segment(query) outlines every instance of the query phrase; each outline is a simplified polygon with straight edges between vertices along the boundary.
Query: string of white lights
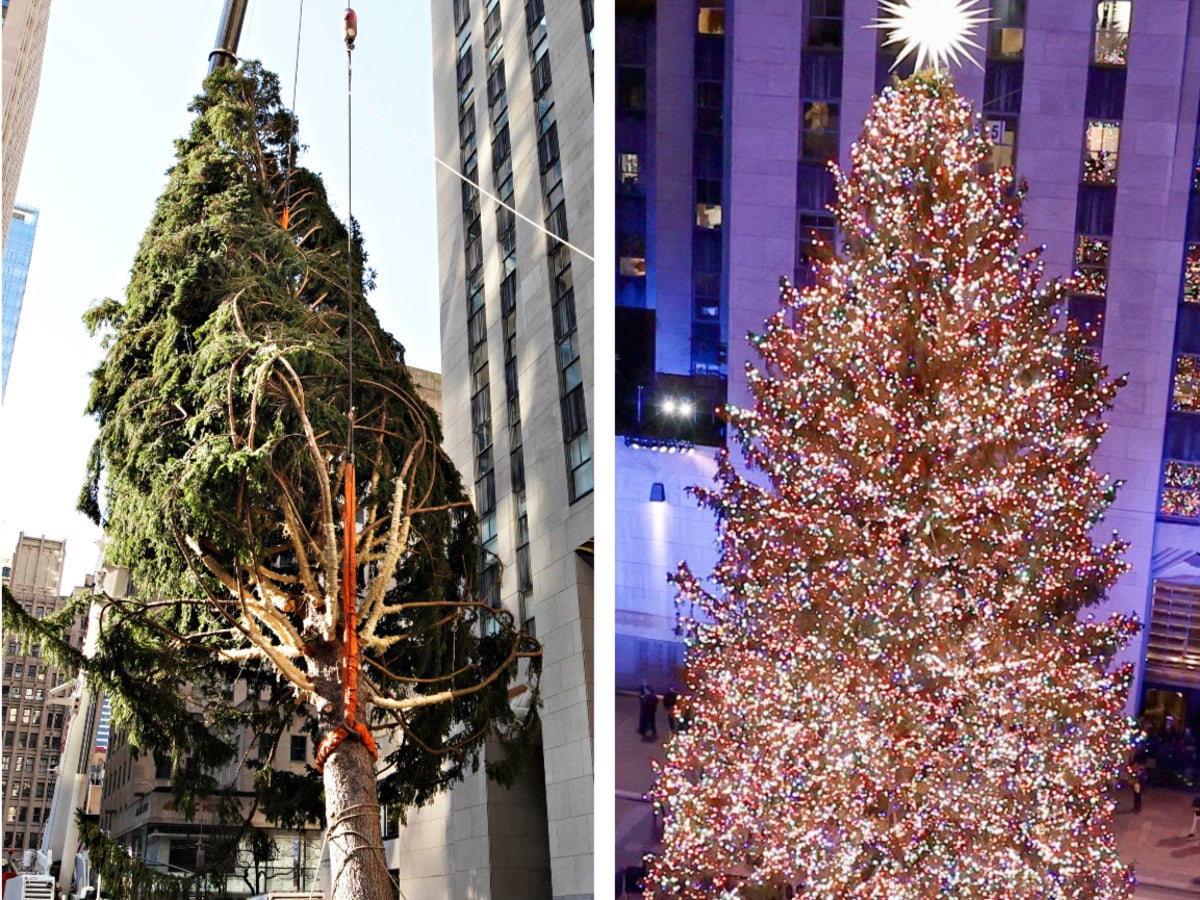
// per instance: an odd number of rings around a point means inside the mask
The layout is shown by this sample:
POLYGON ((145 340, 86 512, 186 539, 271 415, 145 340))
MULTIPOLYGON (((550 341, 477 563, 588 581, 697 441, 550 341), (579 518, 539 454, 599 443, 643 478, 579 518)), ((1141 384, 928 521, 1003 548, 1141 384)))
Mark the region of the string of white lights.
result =
POLYGON ((483 195, 511 212, 518 218, 566 246, 573 252, 594 263, 594 257, 577 246, 563 239, 536 221, 531 219, 483 188, 431 152, 359 97, 354 95, 355 100, 365 109, 414 147, 461 180, 475 188, 483 195))

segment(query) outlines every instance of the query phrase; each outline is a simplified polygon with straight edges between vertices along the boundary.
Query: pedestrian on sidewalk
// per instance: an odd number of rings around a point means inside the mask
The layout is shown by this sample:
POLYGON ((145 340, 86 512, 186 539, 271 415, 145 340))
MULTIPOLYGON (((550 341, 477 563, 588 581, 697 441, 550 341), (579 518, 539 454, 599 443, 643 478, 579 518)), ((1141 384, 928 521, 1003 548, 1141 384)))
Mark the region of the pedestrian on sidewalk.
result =
POLYGON ((1194 837, 1196 833, 1198 824, 1200 826, 1200 795, 1197 795, 1192 802, 1192 806, 1193 818, 1191 828, 1187 837, 1194 837))
POLYGON ((1143 788, 1147 775, 1145 766, 1140 763, 1137 763, 1132 766, 1130 783, 1133 799, 1133 813, 1140 813, 1142 806, 1142 794, 1143 788))
POLYGON ((658 697, 647 682, 643 682, 639 697, 639 721, 638 732, 642 737, 644 741, 652 740, 657 738, 656 715, 658 697))
POLYGON ((676 714, 676 710, 678 699, 678 692, 675 684, 671 684, 668 690, 663 697, 663 704, 668 720, 669 731, 673 734, 679 730, 679 722, 676 714))

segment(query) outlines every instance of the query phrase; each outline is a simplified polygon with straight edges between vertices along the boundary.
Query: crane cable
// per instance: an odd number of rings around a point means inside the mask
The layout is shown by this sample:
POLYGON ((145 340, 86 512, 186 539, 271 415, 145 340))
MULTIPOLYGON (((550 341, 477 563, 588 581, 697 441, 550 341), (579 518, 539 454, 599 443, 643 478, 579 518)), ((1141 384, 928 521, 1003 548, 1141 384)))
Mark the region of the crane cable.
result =
POLYGON ((347 49, 348 179, 347 298, 348 338, 348 400, 349 404, 344 482, 342 591, 344 634, 343 646, 344 656, 343 721, 322 740, 317 750, 315 761, 317 770, 322 772, 326 761, 342 741, 352 737, 360 739, 374 759, 378 761, 378 749, 367 725, 357 721, 358 679, 360 662, 357 629, 356 503, 354 453, 354 380, 353 357, 354 315, 354 288, 352 192, 352 52, 357 31, 356 15, 348 7, 344 16, 345 38, 347 49))
POLYGON ((517 218, 532 226, 536 230, 569 249, 573 253, 591 262, 595 262, 594 256, 518 210, 511 204, 503 200, 483 187, 480 181, 471 179, 449 163, 443 160, 369 104, 361 96, 354 98, 363 108, 414 148, 462 182, 513 214, 517 218))
POLYGON ((291 105, 291 111, 293 122, 293 130, 288 143, 288 154, 287 165, 285 169, 284 202, 283 211, 281 217, 281 226, 285 231, 289 228, 290 212, 290 175, 293 164, 293 156, 297 126, 296 104, 303 15, 303 0, 299 0, 299 9, 293 81, 293 93, 291 105))

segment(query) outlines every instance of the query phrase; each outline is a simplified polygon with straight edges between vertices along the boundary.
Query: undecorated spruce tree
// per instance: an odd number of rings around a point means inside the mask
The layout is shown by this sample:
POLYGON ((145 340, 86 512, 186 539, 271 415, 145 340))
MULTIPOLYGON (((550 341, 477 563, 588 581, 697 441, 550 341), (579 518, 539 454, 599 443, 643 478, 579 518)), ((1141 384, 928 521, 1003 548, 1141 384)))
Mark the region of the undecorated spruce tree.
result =
POLYGON ((1121 541, 1091 538, 1115 487, 1090 465, 1116 391, 1074 324, 1059 325, 1064 287, 1042 283, 1038 252, 1023 248, 1019 188, 1008 170, 981 175, 990 148, 970 108, 944 75, 924 74, 894 85, 878 98, 839 184, 835 212, 843 241, 803 291, 783 284, 781 309, 754 340, 763 363, 748 373, 753 405, 728 410, 746 465, 720 454, 716 487, 696 494, 718 517, 722 551, 708 591, 685 565, 675 575, 682 600, 699 606, 686 659, 691 726, 672 739, 653 794, 666 822, 662 855, 651 862, 647 890, 655 897, 968 898, 1128 898, 1131 878, 1115 851, 1110 790, 1126 758, 1132 731, 1122 712, 1130 677, 1109 665, 1135 626, 1119 616, 1104 621, 1086 614, 1123 571, 1121 541))
MULTIPOLYGON (((212 72, 191 108, 196 114, 134 261, 125 300, 104 300, 88 313, 88 325, 104 335, 105 357, 94 373, 89 408, 100 424, 81 505, 106 528, 108 561, 131 568, 137 596, 107 599, 96 657, 67 656, 111 697, 114 726, 126 729, 135 748, 173 760, 175 788, 192 798, 221 788, 213 773, 244 764, 258 766, 258 807, 296 827, 311 815, 326 822, 335 899, 395 897, 382 852, 379 800, 393 808, 422 803, 478 766, 483 740, 501 726, 510 748, 522 749, 536 704, 519 723, 509 704, 510 683, 519 674, 536 691, 540 647, 476 591, 477 523, 458 473, 442 448, 438 417, 416 393, 400 344, 382 328, 364 296, 373 285, 357 229, 333 215, 319 176, 290 164, 299 149, 292 114, 281 105, 277 77, 249 62, 212 72), (274 744, 298 718, 321 747, 323 775, 295 776, 270 769, 274 744), (231 703, 227 686, 236 680, 250 685, 248 702, 231 703), (256 740, 235 759, 236 735, 250 732, 256 740), (355 549, 354 568, 344 567, 348 540, 355 549), (376 761, 376 737, 383 733, 385 757, 376 761)), ((52 623, 31 621, 9 602, 5 622, 49 641, 52 623)), ((519 755, 487 764, 491 776, 513 779, 519 755)))

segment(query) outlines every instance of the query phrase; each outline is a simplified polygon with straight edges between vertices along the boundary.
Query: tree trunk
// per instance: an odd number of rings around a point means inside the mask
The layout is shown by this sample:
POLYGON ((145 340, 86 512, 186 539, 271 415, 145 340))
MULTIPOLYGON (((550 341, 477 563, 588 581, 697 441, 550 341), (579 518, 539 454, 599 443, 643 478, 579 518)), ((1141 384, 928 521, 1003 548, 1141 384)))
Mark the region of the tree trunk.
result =
POLYGON ((364 745, 353 737, 342 742, 326 761, 323 774, 331 868, 331 900, 392 900, 396 895, 388 872, 384 855, 377 787, 373 759, 364 745))

